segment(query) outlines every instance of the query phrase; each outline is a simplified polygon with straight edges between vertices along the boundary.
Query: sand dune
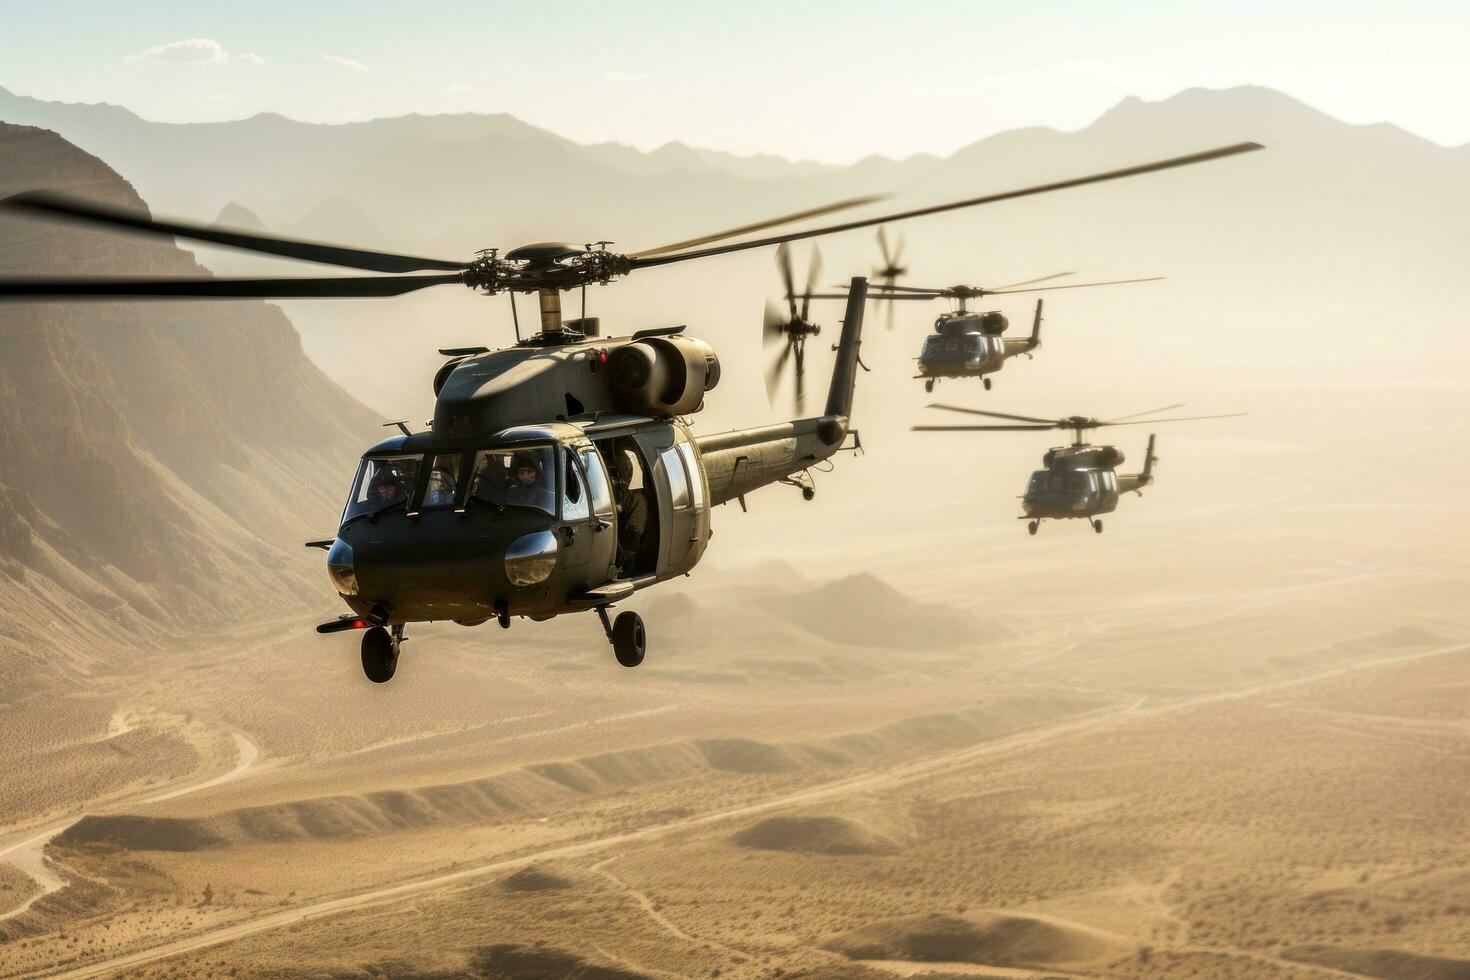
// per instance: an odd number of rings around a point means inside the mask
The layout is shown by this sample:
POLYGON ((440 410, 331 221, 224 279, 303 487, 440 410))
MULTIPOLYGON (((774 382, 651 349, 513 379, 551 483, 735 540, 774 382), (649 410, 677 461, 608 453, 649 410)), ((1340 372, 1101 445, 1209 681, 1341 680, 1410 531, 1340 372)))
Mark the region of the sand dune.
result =
POLYGON ((1426 955, 1390 948, 1361 948, 1346 946, 1304 945, 1282 951, 1283 958, 1293 961, 1319 965, 1367 977, 1401 980, 1470 980, 1470 959, 1426 955))
POLYGON ((733 835, 730 839, 737 846, 751 849, 827 855, 856 855, 889 854, 898 851, 898 844, 859 821, 841 817, 823 816, 779 816, 766 819, 733 835))
POLYGON ((952 962, 1014 967, 1100 964, 1132 952, 1126 942, 1084 927, 1057 923, 1023 915, 984 913, 961 918, 933 913, 878 921, 829 940, 825 947, 855 960, 889 960, 923 962, 952 962))
POLYGON ((307 798, 280 804, 231 810, 209 816, 184 818, 115 814, 85 816, 56 839, 63 848, 98 842, 139 851, 189 851, 213 849, 241 843, 277 843, 296 840, 345 840, 380 833, 453 824, 494 822, 522 815, 549 812, 571 800, 650 787, 702 774, 772 775, 847 766, 890 755, 982 742, 1100 706, 1096 698, 1071 694, 1003 697, 964 711, 919 717, 815 742, 766 742, 750 739, 695 739, 529 766, 477 780, 346 796, 307 798))

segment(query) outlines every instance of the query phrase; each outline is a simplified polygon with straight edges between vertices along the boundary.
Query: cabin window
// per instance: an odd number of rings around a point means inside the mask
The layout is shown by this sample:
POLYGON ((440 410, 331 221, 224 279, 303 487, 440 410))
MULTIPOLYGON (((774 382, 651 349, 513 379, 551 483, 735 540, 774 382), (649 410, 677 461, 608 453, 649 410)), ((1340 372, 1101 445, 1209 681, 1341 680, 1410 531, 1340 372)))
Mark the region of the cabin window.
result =
POLYGON ((361 516, 387 510, 406 503, 415 486, 422 458, 418 455, 400 455, 396 456, 364 458, 361 462, 347 506, 342 516, 342 524, 361 516))
POLYGON ((610 519, 614 511, 614 504, 606 467, 596 447, 582 447, 578 452, 585 472, 593 511, 600 518, 610 519))
POLYGON ((673 445, 659 453, 666 473, 670 492, 671 505, 676 510, 689 508, 690 504, 690 489, 686 470, 679 452, 673 445))
POLYGON ((979 355, 982 351, 982 341, 980 337, 976 336, 967 336, 964 340, 965 351, 969 354, 974 355, 979 355))
POLYGON ((426 509, 451 507, 455 503, 463 461, 462 454, 440 454, 434 457, 424 495, 422 507, 426 509))
POLYGON ((1049 472, 1045 470, 1033 472, 1026 490, 1027 495, 1037 494, 1045 491, 1047 487, 1049 472))
POLYGON ((702 506, 704 499, 704 493, 701 473, 695 447, 692 442, 682 439, 677 444, 677 448, 685 467, 690 487, 690 494, 693 505, 697 507, 702 506))
POLYGON ((563 454, 564 464, 562 487, 562 520, 571 521, 586 520, 590 514, 589 497, 584 487, 574 453, 569 450, 563 454))
POLYGON ((539 446, 483 451, 477 454, 475 470, 471 482, 469 501, 504 507, 509 506, 528 507, 554 515, 556 503, 554 488, 556 482, 555 455, 552 446, 539 446))
POLYGON ((958 350, 959 344, 958 340, 953 338, 946 341, 945 346, 945 352, 954 352, 958 350))

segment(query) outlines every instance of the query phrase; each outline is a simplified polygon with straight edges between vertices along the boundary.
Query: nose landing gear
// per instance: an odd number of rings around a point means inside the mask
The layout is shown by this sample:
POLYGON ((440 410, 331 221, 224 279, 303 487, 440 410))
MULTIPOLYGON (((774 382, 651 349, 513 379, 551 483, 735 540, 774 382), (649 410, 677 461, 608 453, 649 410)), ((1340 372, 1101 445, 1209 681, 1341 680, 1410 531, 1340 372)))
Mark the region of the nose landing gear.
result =
POLYGON ((1101 534, 1103 531, 1103 523, 1101 519, 1093 519, 1091 523, 1095 533, 1101 534))
POLYGON ((597 606, 596 610, 608 639, 613 646, 616 660, 621 666, 630 668, 639 666, 644 660, 646 649, 646 631, 640 615, 632 611, 621 612, 610 624, 605 606, 597 606))
POLYGON ((395 674, 403 635, 403 625, 394 625, 390 630, 380 626, 371 627, 364 632, 361 644, 361 661, 365 676, 374 683, 381 684, 391 680, 395 674))
POLYGON ((988 377, 982 379, 983 383, 984 390, 988 391, 992 389, 992 379, 988 377))
POLYGON ((1027 525, 1028 533, 1033 536, 1038 533, 1040 521, 1036 520, 1030 520, 1027 525))

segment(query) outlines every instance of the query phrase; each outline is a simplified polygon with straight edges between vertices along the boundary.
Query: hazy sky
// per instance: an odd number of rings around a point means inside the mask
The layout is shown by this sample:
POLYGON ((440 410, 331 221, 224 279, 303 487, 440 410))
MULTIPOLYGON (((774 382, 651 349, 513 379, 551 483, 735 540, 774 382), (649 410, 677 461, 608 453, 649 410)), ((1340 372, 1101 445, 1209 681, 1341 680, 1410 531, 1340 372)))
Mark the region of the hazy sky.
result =
POLYGON ((1470 57, 1470 1, 1328 2, 1313 0, 995 2, 928 0, 797 2, 521 2, 434 0, 417 2, 141 0, 117 5, 77 0, 0 0, 0 87, 46 99, 117 103, 155 120, 229 120, 268 110, 312 121, 342 121, 413 112, 507 112, 582 142, 616 140, 649 149, 672 139, 719 149, 846 162, 871 154, 945 153, 993 132, 1026 124, 1080 128, 1127 94, 1158 100, 1189 86, 1268 85, 1351 122, 1390 121, 1445 145, 1470 142, 1470 57))

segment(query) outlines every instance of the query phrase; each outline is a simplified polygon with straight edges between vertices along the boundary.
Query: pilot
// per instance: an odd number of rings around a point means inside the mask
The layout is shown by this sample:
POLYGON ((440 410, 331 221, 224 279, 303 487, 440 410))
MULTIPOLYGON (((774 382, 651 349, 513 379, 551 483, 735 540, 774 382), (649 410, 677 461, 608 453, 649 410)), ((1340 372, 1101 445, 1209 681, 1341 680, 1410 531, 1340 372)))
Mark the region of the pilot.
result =
POLYGON ((631 450, 625 448, 613 453, 613 478, 616 504, 619 515, 617 564, 626 572, 634 563, 640 550, 648 520, 648 504, 646 494, 640 489, 632 489, 631 484, 634 472, 634 465, 631 450))
POLYGON ((516 453, 511 462, 512 481, 504 494, 505 504, 534 507, 550 513, 554 512, 554 496, 544 485, 540 454, 528 451, 516 453))
POLYGON ((386 471, 375 480, 372 489, 372 497, 376 507, 383 507, 402 500, 404 496, 404 482, 401 476, 395 471, 386 471))

